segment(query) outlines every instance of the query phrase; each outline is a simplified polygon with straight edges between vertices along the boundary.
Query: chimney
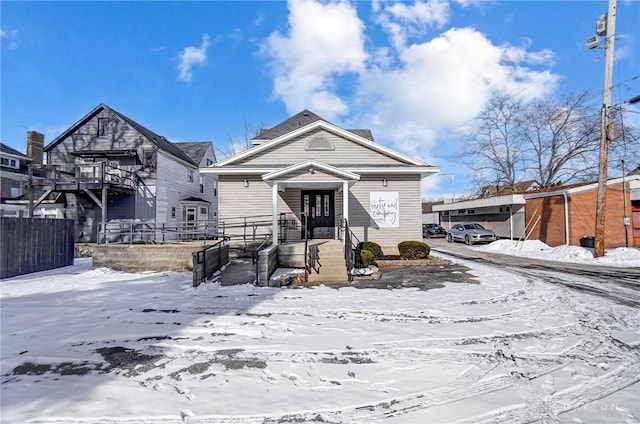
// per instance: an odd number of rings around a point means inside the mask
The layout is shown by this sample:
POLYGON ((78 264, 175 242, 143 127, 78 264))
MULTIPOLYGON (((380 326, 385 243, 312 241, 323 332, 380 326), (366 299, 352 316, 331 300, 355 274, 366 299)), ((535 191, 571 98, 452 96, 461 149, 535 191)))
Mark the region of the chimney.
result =
POLYGON ((32 159, 32 165, 42 165, 43 161, 44 135, 39 133, 35 131, 27 131, 27 150, 26 155, 32 159))

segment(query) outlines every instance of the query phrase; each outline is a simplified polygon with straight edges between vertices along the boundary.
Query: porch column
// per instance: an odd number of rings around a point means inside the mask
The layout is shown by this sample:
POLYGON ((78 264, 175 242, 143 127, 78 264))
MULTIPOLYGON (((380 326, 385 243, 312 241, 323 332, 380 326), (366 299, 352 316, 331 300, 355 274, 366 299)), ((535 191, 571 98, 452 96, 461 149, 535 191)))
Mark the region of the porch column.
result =
MULTIPOLYGON (((348 182, 344 181, 343 184, 343 217, 348 223, 349 215, 349 201, 348 203, 349 195, 349 186, 348 182)), ((343 244, 347 243, 346 242, 346 233, 343 238, 343 244)))
POLYGON ((272 234, 272 244, 277 246, 279 242, 278 240, 279 236, 278 219, 278 183, 274 182, 272 189, 272 227, 273 225, 272 234))

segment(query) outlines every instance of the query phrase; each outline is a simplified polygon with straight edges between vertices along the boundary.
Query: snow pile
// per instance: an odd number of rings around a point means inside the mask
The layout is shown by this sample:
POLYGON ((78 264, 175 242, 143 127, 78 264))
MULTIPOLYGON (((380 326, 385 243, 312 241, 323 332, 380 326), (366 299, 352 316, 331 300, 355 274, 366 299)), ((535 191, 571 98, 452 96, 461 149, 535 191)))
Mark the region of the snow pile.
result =
POLYGON ((481 246, 475 246, 474 249, 509 255, 550 261, 626 267, 640 267, 640 250, 632 248, 628 248, 624 247, 605 250, 605 257, 597 258, 593 258, 593 249, 567 245, 552 247, 538 240, 517 241, 507 240, 499 240, 487 245, 481 246))
MULTIPOLYGON (((451 282, 435 290, 320 287, 289 289, 263 288, 247 284, 232 286, 209 283, 193 288, 191 272, 130 273, 91 268, 90 258, 70 267, 3 280, 0 293, 2 409, 2 424, 46 423, 51 424, 185 424, 289 422, 375 423, 528 422, 638 422, 640 407, 637 401, 640 379, 640 318, 637 307, 548 283, 532 274, 521 275, 514 271, 465 261, 451 273, 451 282), (469 272, 478 283, 461 283, 460 273, 469 272)), ((624 299, 640 301, 635 292, 622 286, 624 299)))

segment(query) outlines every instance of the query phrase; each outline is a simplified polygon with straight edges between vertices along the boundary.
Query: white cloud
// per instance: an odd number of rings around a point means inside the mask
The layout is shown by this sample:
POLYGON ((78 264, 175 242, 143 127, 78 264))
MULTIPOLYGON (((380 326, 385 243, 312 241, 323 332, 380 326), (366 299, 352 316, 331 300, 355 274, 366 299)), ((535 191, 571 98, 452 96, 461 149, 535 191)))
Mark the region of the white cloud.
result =
POLYGON ((522 66, 518 62, 527 60, 527 54, 511 46, 496 46, 482 34, 470 28, 462 28, 449 30, 427 42, 410 46, 400 53, 400 65, 393 69, 379 67, 370 69, 362 74, 359 103, 367 105, 363 121, 374 123, 374 133, 390 140, 403 151, 422 157, 429 155, 442 131, 450 130, 475 117, 493 92, 501 92, 515 95, 525 91, 529 97, 538 97, 548 93, 554 88, 558 77, 548 72, 538 72, 522 66), (506 55, 510 60, 506 64, 506 55))
POLYGON ((207 58, 207 50, 209 46, 209 37, 207 34, 203 34, 202 39, 202 43, 200 47, 189 46, 183 49, 180 53, 180 63, 178 66, 178 79, 187 82, 191 82, 192 78, 192 68, 196 65, 202 65, 206 64, 207 58))
POLYGON ((0 41, 2 45, 7 47, 10 49, 16 49, 18 46, 18 40, 17 36, 18 32, 16 29, 12 29, 8 30, 0 29, 0 41))
POLYGON ((289 33, 285 35, 277 32, 271 34, 261 51, 270 57, 275 82, 273 95, 284 101, 290 113, 296 113, 313 103, 317 107, 316 112, 328 119, 347 112, 346 106, 335 94, 335 78, 340 75, 362 72, 367 55, 364 49, 364 25, 357 15, 354 7, 345 2, 324 4, 313 0, 290 0, 289 5, 289 33))
POLYGON ((389 35, 392 42, 396 49, 401 49, 407 42, 410 37, 423 35, 428 27, 440 28, 448 22, 450 14, 449 2, 442 0, 429 0, 426 2, 418 1, 410 5, 403 2, 394 3, 383 8, 382 9, 379 4, 376 8, 381 10, 377 17, 378 23, 389 35))
MULTIPOLYGON (((443 168, 443 172, 464 173, 455 169, 455 161, 447 162, 446 157, 453 158, 459 149, 457 133, 480 112, 489 98, 496 92, 517 96, 524 95, 531 99, 547 95, 555 89, 560 78, 548 69, 556 57, 550 50, 531 51, 531 41, 526 40, 519 46, 495 43, 474 28, 452 28, 432 35, 424 34, 409 42, 416 27, 427 26, 433 31, 448 20, 449 6, 439 1, 419 2, 413 5, 374 1, 371 9, 381 15, 376 21, 391 38, 390 43, 374 44, 370 38, 365 51, 365 27, 349 3, 322 3, 311 0, 291 0, 290 4, 289 33, 272 33, 261 51, 270 57, 274 81, 273 97, 283 100, 288 112, 293 114, 307 108, 330 120, 340 116, 342 122, 334 120, 336 124, 351 128, 370 128, 379 142, 435 165, 451 166, 451 171, 443 168)), ((462 179, 455 184, 463 191, 462 179)), ((439 183, 448 192, 447 183, 439 183)))

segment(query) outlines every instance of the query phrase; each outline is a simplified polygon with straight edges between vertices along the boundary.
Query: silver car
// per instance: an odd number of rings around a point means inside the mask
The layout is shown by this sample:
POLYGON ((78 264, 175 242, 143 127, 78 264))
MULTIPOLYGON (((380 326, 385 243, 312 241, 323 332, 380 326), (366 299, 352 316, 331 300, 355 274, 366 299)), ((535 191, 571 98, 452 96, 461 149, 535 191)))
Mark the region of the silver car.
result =
POLYGON ((447 241, 451 243, 455 241, 464 241, 467 245, 471 245, 475 243, 487 243, 495 241, 497 239, 493 230, 487 229, 477 223, 455 223, 449 230, 447 234, 447 241))

